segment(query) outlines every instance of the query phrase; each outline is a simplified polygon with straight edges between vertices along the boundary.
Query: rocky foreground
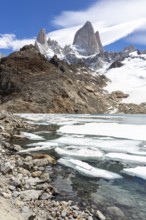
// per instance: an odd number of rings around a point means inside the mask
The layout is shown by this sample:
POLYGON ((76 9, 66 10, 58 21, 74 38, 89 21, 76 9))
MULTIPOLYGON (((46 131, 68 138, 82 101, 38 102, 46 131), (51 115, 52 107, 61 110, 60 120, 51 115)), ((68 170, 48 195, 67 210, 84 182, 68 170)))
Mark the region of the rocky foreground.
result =
POLYGON ((34 220, 62 220, 66 219, 67 220, 71 219, 90 220, 96 219, 103 220, 108 219, 98 210, 98 206, 95 210, 90 206, 81 207, 77 202, 69 200, 70 201, 65 201, 57 198, 59 192, 51 183, 50 175, 49 171, 49 167, 54 166, 56 163, 55 159, 48 155, 43 154, 27 155, 19 155, 18 152, 22 149, 20 145, 12 144, 12 140, 16 138, 20 138, 19 134, 21 130, 32 130, 32 127, 20 119, 12 115, 8 114, 2 111, 0 114, 0 181, 0 204, 4 204, 1 207, 1 219, 4 220, 8 219, 11 220, 34 220))
POLYGON ((101 74, 96 74, 87 68, 83 63, 76 65, 70 65, 60 60, 55 56, 49 61, 32 45, 26 46, 19 51, 14 53, 7 57, 2 58, 0 62, 0 110, 6 110, 9 112, 17 112, 22 113, 26 112, 39 113, 146 113, 146 105, 125 104, 119 102, 123 99, 127 97, 127 95, 120 91, 116 91, 110 94, 105 90, 108 80, 106 76, 101 74))

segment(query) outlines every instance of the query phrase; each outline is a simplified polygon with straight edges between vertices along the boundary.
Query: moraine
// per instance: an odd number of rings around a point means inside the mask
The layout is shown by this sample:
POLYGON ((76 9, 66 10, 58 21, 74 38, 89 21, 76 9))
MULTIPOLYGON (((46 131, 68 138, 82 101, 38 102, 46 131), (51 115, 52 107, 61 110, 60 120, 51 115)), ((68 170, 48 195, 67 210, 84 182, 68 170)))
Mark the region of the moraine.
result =
POLYGON ((26 134, 28 139, 31 140, 24 143, 25 151, 44 151, 55 156, 58 160, 58 164, 54 168, 54 184, 60 187, 60 189, 64 195, 74 197, 77 195, 82 198, 91 201, 99 207, 106 215, 106 212, 114 218, 123 220, 127 219, 130 220, 137 219, 146 220, 146 214, 145 210, 146 204, 146 138, 145 134, 146 128, 146 115, 73 115, 35 114, 21 114, 20 116, 32 124, 39 124, 40 127, 39 132, 33 132, 33 134, 38 135, 38 139, 32 140, 33 136, 26 134), (48 128, 52 124, 55 128, 55 132, 48 132, 48 128), (94 152, 97 154, 97 158, 91 159, 94 152), (95 177, 95 173, 99 169, 100 175, 95 177), (65 151, 65 158, 60 164, 59 162, 64 155, 65 151), (77 151, 80 155, 75 159, 77 151), (117 216, 117 210, 120 210, 119 215, 121 216, 117 216), (109 179, 109 174, 113 177, 109 179), (70 158, 73 154, 74 158, 70 158))

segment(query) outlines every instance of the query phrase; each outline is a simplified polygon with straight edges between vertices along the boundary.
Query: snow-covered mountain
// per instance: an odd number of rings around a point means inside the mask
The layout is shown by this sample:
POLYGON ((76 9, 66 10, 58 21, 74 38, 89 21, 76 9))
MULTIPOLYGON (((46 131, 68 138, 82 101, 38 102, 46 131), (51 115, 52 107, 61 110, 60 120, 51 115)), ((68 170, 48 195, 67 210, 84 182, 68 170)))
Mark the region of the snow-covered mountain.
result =
POLYGON ((47 41, 47 39, 45 30, 43 29, 40 31, 36 40, 35 43, 36 48, 40 51, 40 53, 44 55, 49 59, 56 55, 59 59, 64 60, 71 64, 81 64, 81 63, 90 68, 99 68, 103 66, 103 61, 105 60, 100 58, 100 54, 104 55, 103 54, 103 49, 101 41, 99 32, 95 32, 91 23, 92 22, 86 22, 85 25, 78 30, 75 35, 72 44, 61 47, 58 43, 58 42, 49 38, 47 41))
MULTIPOLYGON (((75 34, 73 39, 72 44, 64 46, 65 47, 60 46, 58 42, 49 38, 48 40, 46 36, 45 29, 41 30, 36 40, 35 45, 39 51, 49 59, 51 59, 55 54, 60 59, 65 61, 70 64, 81 65, 86 67, 99 74, 105 74, 111 81, 106 88, 109 92, 122 91, 126 94, 130 95, 125 95, 126 99, 124 99, 123 103, 134 103, 138 104, 146 102, 146 51, 141 52, 137 50, 133 45, 123 49, 124 50, 120 52, 109 52, 104 50, 100 36, 100 34, 97 30, 95 33, 93 26, 90 22, 86 22, 83 27, 79 28, 75 34)), ((64 41, 69 37, 67 35, 64 41)))

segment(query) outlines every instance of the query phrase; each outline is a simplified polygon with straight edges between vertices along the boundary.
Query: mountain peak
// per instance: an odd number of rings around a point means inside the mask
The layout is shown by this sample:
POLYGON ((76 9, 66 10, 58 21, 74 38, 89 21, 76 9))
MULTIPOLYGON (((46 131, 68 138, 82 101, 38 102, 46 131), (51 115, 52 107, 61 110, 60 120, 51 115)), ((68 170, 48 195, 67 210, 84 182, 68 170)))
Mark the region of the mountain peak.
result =
POLYGON ((89 56, 100 52, 99 47, 97 41, 92 24, 90 23, 92 22, 87 21, 82 28, 79 29, 76 33, 74 38, 73 45, 77 46, 78 48, 79 46, 80 54, 82 53, 82 55, 89 56))
POLYGON ((92 23, 89 21, 88 21, 84 24, 84 28, 86 26, 87 28, 88 26, 93 28, 92 23))
POLYGON ((47 55, 48 47, 47 38, 45 29, 43 29, 45 28, 41 29, 39 33, 35 42, 35 47, 38 49, 40 53, 46 56, 47 55))
POLYGON ((46 30, 44 29, 45 28, 41 29, 37 37, 37 42, 39 42, 41 44, 46 44, 47 40, 46 34, 46 30))
POLYGON ((95 34, 96 38, 100 51, 103 51, 103 48, 100 36, 99 32, 98 30, 95 34))

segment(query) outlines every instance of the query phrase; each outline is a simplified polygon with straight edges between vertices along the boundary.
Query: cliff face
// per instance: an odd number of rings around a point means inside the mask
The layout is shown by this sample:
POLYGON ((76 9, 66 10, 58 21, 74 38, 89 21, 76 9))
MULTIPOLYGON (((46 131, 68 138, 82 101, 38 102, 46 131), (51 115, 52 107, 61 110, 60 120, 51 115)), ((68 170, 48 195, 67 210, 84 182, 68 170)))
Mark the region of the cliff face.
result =
POLYGON ((100 51, 96 36, 94 32, 94 30, 92 24, 90 22, 86 22, 84 26, 80 29, 79 29, 75 35, 73 45, 77 46, 81 49, 79 50, 83 50, 82 55, 84 55, 88 56, 99 53, 100 51))

